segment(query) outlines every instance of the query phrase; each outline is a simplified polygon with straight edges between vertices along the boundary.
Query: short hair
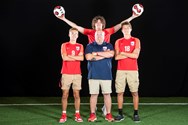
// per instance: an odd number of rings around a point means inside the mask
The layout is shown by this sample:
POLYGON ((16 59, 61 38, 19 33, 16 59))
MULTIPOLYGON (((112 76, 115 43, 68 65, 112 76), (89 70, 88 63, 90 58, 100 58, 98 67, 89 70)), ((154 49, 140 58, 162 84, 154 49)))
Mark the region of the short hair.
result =
POLYGON ((125 25, 129 25, 129 26, 132 30, 132 26, 130 22, 124 22, 121 24, 121 28, 125 25))
POLYGON ((95 37, 97 33, 100 32, 101 32, 103 36, 105 36, 105 32, 101 30, 99 30, 95 32, 95 37))
POLYGON ((73 27, 69 29, 69 32, 74 30, 78 31, 78 29, 73 27))
POLYGON ((102 27, 103 30, 106 26, 106 21, 104 17, 102 16, 95 16, 92 20, 92 24, 91 24, 93 29, 95 29, 95 24, 99 19, 101 21, 103 26, 102 27))

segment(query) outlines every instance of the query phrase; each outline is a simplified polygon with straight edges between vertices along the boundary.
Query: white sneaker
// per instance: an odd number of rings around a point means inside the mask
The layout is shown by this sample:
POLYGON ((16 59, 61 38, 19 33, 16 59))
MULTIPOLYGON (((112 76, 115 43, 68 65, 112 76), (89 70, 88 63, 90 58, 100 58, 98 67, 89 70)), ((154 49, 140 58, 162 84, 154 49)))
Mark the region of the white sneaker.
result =
POLYGON ((103 107, 101 109, 103 113, 103 116, 106 116, 107 113, 105 105, 103 105, 103 107))

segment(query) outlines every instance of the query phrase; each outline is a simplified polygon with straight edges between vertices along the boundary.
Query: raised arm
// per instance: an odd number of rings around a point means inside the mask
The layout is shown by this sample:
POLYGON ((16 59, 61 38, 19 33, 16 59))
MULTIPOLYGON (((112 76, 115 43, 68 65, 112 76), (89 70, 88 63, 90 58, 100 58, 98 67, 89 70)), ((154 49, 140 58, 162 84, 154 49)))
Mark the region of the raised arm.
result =
POLYGON ((141 15, 132 14, 132 16, 124 20, 118 24, 114 26, 114 31, 116 32, 121 28, 121 24, 125 22, 129 22, 136 18, 140 16, 141 15))
POLYGON ((69 20, 65 17, 65 15, 58 17, 57 15, 56 17, 62 20, 70 26, 74 28, 78 29, 79 32, 83 34, 84 32, 84 28, 80 26, 79 26, 75 23, 69 20))

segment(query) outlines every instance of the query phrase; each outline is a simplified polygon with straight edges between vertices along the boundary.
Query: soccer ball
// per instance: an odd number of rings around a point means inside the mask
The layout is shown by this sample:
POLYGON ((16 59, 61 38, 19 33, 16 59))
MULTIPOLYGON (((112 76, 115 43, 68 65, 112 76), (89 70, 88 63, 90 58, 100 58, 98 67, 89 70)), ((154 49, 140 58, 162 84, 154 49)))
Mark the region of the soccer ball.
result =
POLYGON ((140 4, 135 4, 135 6, 134 4, 132 8, 133 14, 137 15, 141 15, 143 13, 144 9, 144 7, 140 4))
POLYGON ((64 15, 65 13, 65 11, 63 7, 61 6, 56 6, 53 11, 55 16, 60 17, 64 15))

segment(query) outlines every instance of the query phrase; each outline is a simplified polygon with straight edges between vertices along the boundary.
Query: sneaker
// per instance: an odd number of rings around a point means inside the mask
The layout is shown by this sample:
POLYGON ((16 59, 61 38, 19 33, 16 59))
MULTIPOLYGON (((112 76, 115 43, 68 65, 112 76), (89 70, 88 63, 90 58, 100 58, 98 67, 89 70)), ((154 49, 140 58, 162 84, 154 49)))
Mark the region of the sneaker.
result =
POLYGON ((107 120, 109 122, 113 122, 114 120, 114 119, 111 113, 107 113, 109 114, 106 114, 105 120, 107 120))
POLYGON ((75 121, 78 122, 83 122, 83 121, 79 113, 75 113, 75 121))
POLYGON ((59 121, 59 123, 63 123, 67 121, 67 118, 66 113, 62 113, 62 115, 59 121))
POLYGON ((133 121, 137 122, 141 122, 140 121, 139 115, 133 115, 133 121))
POLYGON ((119 114, 115 117, 115 121, 117 122, 121 122, 120 121, 124 120, 124 116, 119 114))
POLYGON ((103 107, 101 109, 103 113, 103 116, 106 116, 107 113, 105 105, 103 105, 103 107))
POLYGON ((95 114, 96 113, 91 113, 89 118, 88 119, 89 122, 93 122, 97 120, 97 118, 95 114))

